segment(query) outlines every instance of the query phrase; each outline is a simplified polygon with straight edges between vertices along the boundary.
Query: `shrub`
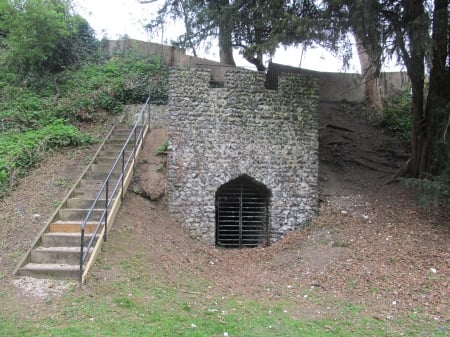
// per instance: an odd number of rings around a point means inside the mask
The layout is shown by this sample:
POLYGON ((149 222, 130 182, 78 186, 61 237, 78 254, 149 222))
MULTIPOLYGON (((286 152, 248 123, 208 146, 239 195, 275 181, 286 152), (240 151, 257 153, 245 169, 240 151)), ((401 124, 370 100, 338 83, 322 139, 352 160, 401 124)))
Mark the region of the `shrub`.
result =
POLYGON ((59 101, 58 115, 70 118, 85 114, 95 115, 98 111, 107 111, 113 113, 121 111, 123 104, 136 104, 145 102, 149 94, 150 83, 152 78, 159 78, 158 85, 151 89, 152 101, 157 100, 167 101, 167 80, 168 72, 166 67, 159 58, 151 57, 144 58, 133 54, 120 57, 116 56, 103 63, 87 65, 76 71, 68 71, 61 77, 63 98, 59 101))
POLYGON ((447 147, 447 156, 444 165, 445 165, 440 175, 438 176, 430 177, 427 179, 417 179, 409 178, 404 180, 406 183, 408 185, 418 189, 419 202, 425 205, 432 205, 436 207, 444 205, 450 209, 450 147, 447 147))
POLYGON ((36 130, 31 130, 21 133, 11 131, 0 134, 0 195, 5 192, 6 187, 14 183, 14 178, 23 174, 30 168, 36 165, 45 151, 51 148, 57 148, 67 146, 71 146, 86 145, 94 142, 94 139, 88 134, 82 133, 73 126, 64 124, 61 120, 56 120, 51 124, 36 130))
POLYGON ((159 156, 160 155, 166 154, 168 150, 168 146, 169 146, 168 140, 166 140, 156 149, 155 154, 155 155, 159 156))
POLYGON ((410 142, 410 134, 412 125, 411 112, 410 113, 411 105, 411 101, 409 93, 404 93, 403 95, 393 98, 388 101, 388 106, 384 110, 384 117, 382 125, 395 134, 399 136, 403 140, 408 143, 410 142))

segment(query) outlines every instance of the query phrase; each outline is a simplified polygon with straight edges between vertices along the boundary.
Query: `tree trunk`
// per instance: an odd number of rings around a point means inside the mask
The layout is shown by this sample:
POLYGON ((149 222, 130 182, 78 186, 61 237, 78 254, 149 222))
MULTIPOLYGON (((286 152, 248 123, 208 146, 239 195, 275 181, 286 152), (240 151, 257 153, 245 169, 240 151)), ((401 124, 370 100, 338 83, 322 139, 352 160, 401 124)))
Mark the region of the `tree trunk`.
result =
POLYGON ((357 36, 357 34, 353 34, 355 35, 356 45, 360 62, 361 68, 361 74, 363 82, 365 86, 365 93, 370 105, 376 109, 379 113, 378 117, 382 117, 382 110, 384 106, 384 102, 383 98, 379 89, 379 82, 380 78, 378 73, 377 75, 377 66, 371 62, 371 58, 364 47, 362 42, 357 36))
POLYGON ((424 38, 428 36, 428 24, 423 20, 426 15, 423 3, 415 0, 406 0, 404 3, 406 23, 410 25, 415 22, 414 29, 410 28, 407 31, 409 43, 409 56, 404 57, 408 75, 411 81, 412 89, 412 109, 411 152, 411 175, 415 178, 423 178, 424 163, 427 161, 428 149, 425 132, 426 128, 424 116, 424 82, 425 66, 424 68, 425 53, 424 38))
POLYGON ((233 50, 231 46, 229 47, 224 47, 219 45, 219 48, 220 62, 225 64, 234 66, 236 65, 234 59, 233 54, 233 50))
POLYGON ((420 165, 418 168, 420 176, 424 177, 429 175, 434 176, 440 175, 448 163, 448 141, 446 138, 446 132, 448 132, 448 124, 450 120, 450 71, 447 64, 448 56, 447 52, 449 43, 448 36, 448 32, 449 28, 448 23, 448 10, 449 0, 435 0, 434 4, 432 40, 433 41, 432 66, 430 72, 429 90, 425 110, 425 126, 420 165))
MULTIPOLYGON (((232 42, 232 29, 233 21, 232 23, 233 18, 229 17, 229 15, 223 15, 219 20, 219 50, 220 62, 225 64, 234 66, 236 65, 234 59, 233 55, 232 42)), ((229 6, 229 0, 221 0, 221 6, 229 6)), ((225 13, 229 12, 224 10, 223 12, 225 13)))

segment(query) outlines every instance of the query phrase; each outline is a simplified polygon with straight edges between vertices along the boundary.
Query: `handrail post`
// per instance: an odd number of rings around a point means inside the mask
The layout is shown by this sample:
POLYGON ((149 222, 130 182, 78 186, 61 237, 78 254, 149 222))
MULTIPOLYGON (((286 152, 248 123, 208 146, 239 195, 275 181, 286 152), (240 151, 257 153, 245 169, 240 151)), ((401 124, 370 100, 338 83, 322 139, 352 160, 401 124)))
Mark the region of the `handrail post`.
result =
POLYGON ((123 149, 122 154, 122 161, 121 178, 121 199, 123 202, 124 194, 124 180, 125 158, 125 152, 123 149))
POLYGON ((135 127, 134 134, 134 138, 133 155, 133 174, 135 173, 136 163, 136 154, 137 138, 137 130, 135 127))
POLYGON ((108 217, 109 199, 109 179, 107 179, 106 184, 106 189, 105 194, 106 192, 105 199, 105 229, 103 239, 105 243, 107 240, 108 222, 108 217))
POLYGON ((80 246, 80 261, 79 276, 79 280, 80 286, 82 285, 83 277, 83 273, 84 255, 84 241, 85 229, 83 228, 82 227, 81 232, 80 241, 81 239, 80 246))
POLYGON ((147 105, 147 123, 150 128, 150 102, 151 98, 150 100, 150 94, 147 101, 148 102, 147 105))

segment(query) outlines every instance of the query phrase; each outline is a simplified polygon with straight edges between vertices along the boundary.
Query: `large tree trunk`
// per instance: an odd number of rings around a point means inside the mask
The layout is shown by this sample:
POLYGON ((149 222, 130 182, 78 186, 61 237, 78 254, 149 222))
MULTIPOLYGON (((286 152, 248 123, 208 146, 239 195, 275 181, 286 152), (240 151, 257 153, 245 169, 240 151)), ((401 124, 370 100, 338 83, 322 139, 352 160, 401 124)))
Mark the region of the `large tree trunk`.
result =
POLYGON ((371 59, 368 53, 364 47, 362 42, 357 36, 357 34, 355 34, 356 45, 360 62, 361 68, 361 74, 363 82, 365 86, 365 93, 367 98, 370 105, 376 109, 379 113, 378 117, 382 117, 382 110, 384 106, 384 101, 380 91, 379 84, 380 79, 379 74, 377 70, 377 66, 371 62, 371 59))
POLYGON ((231 32, 228 28, 223 25, 222 24, 219 28, 219 50, 220 62, 225 64, 234 66, 236 65, 234 60, 231 36, 231 32))
POLYGON ((403 56, 412 87, 412 110, 411 151, 410 172, 412 177, 419 178, 423 177, 428 155, 428 143, 426 138, 431 136, 426 134, 426 125, 427 121, 424 118, 424 82, 425 66, 424 68, 425 52, 424 40, 428 35, 428 25, 424 19, 426 15, 423 3, 415 0, 404 0, 405 15, 404 19, 408 23, 410 27, 407 32, 409 43, 409 56, 403 56), (415 23, 413 30, 412 23, 415 23))
MULTIPOLYGON (((233 21, 232 23, 233 18, 229 17, 229 15, 223 15, 219 20, 219 50, 220 62, 226 64, 234 66, 236 65, 234 59, 233 55, 232 40, 232 28, 233 21)), ((221 0, 221 6, 229 6, 229 0, 221 0)))
POLYGON ((429 90, 424 115, 425 126, 420 155, 420 163, 417 169, 421 177, 440 175, 445 168, 449 159, 448 156, 448 136, 445 134, 449 132, 450 112, 450 71, 447 62, 449 62, 447 53, 449 43, 448 38, 449 30, 448 19, 449 11, 448 13, 449 0, 435 0, 434 4, 433 23, 433 31, 432 38, 433 42, 432 65, 430 72, 429 90))

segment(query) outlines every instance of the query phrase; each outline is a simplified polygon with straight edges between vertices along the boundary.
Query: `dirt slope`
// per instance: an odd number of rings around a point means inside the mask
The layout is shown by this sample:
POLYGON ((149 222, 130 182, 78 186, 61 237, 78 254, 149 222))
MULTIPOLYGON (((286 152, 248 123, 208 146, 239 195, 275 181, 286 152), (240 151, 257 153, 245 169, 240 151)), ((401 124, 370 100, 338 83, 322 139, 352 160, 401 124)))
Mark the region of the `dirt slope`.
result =
MULTIPOLYGON (((360 113, 353 108, 326 103, 321 106, 320 188, 321 202, 320 212, 308 228, 290 234, 273 246, 248 250, 224 250, 215 248, 189 238, 188 234, 166 213, 164 197, 164 174, 156 172, 165 159, 154 155, 154 151, 166 137, 166 130, 153 130, 147 138, 145 155, 141 158, 135 182, 130 189, 158 201, 152 201, 134 193, 128 193, 105 248, 87 282, 86 291, 92 292, 104 282, 113 279, 131 280, 136 277, 163 280, 184 292, 196 292, 188 286, 192 274, 212 285, 202 296, 226 295, 234 294, 257 298, 280 298, 286 296, 297 302, 297 316, 333 316, 333 303, 342 300, 360 303, 368 314, 383 320, 399 315, 408 315, 420 307, 423 314, 435 320, 449 323, 450 234, 448 212, 441 209, 431 210, 420 208, 412 198, 412 192, 399 184, 385 184, 402 164, 405 158, 401 146, 381 130, 360 119, 360 113), (132 261, 139 254, 139 262, 147 266, 146 275, 130 275, 119 266, 122 260, 132 261), (100 268, 106 264, 112 268, 100 268)), ((37 225, 29 221, 21 223, 21 233, 13 232, 18 222, 6 214, 17 214, 19 206, 25 204, 27 215, 32 214, 43 194, 38 192, 56 184, 49 179, 55 175, 50 162, 45 164, 29 178, 42 182, 39 189, 30 191, 28 201, 24 203, 15 192, 2 202, 1 213, 3 218, 0 236, 2 263, 0 269, 1 284, 0 291, 6 292, 9 305, 18 299, 37 305, 41 301, 20 287, 9 291, 14 263, 33 236, 31 232, 37 225)))

